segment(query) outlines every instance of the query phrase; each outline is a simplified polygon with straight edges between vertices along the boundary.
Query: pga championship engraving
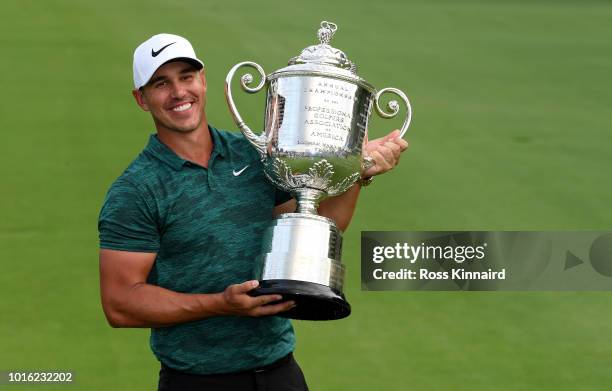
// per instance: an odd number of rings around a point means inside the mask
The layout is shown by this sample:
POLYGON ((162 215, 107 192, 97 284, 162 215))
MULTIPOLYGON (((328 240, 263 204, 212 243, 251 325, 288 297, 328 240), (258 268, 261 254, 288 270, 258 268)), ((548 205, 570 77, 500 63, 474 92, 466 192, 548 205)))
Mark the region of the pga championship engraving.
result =
POLYGON ((278 188, 290 193, 297 200, 297 212, 279 215, 266 230, 260 260, 263 267, 259 274, 260 286, 251 293, 255 295, 280 294, 287 300, 295 300, 298 306, 280 315, 296 319, 327 320, 344 318, 350 314, 350 306, 343 293, 345 267, 341 260, 342 235, 333 220, 317 215, 317 208, 320 201, 326 197, 342 194, 357 182, 370 162, 362 154, 368 127, 368 121, 373 108, 383 118, 394 118, 399 112, 400 104, 392 99, 384 110, 380 106, 381 95, 388 93, 396 94, 404 104, 407 113, 399 133, 402 138, 409 127, 412 113, 410 102, 403 92, 394 88, 376 89, 357 74, 357 66, 340 50, 329 45, 337 29, 334 23, 323 21, 317 33, 320 42, 303 49, 300 55, 290 59, 287 66, 267 75, 259 64, 249 61, 239 63, 230 70, 226 78, 225 93, 230 112, 236 124, 260 155, 266 177, 278 188), (261 81, 253 87, 254 77, 248 73, 240 77, 240 87, 248 93, 257 93, 266 87, 266 105, 263 133, 256 135, 240 116, 233 99, 231 85, 235 74, 243 67, 254 68, 258 73, 261 81))

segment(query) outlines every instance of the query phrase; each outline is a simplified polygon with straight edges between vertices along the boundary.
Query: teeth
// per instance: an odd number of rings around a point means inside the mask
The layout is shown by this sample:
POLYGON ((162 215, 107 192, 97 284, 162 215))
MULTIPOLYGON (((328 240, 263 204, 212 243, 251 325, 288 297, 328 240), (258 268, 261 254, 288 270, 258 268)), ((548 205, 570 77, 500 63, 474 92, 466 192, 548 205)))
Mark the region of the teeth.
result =
POLYGON ((174 108, 173 107, 173 111, 179 112, 187 110, 190 108, 191 108, 192 104, 191 103, 187 103, 182 105, 181 105, 174 108))

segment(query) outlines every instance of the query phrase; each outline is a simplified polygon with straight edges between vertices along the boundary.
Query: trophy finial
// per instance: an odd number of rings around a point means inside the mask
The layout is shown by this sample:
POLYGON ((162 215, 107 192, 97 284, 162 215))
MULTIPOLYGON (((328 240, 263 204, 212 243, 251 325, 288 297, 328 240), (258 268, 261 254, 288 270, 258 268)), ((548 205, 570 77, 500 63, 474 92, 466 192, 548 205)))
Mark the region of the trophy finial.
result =
POLYGON ((303 50, 299 56, 294 57, 289 60, 288 65, 306 64, 332 66, 347 70, 356 75, 357 71, 356 65, 347 58, 345 53, 340 50, 330 46, 330 42, 338 28, 335 23, 327 21, 322 21, 317 32, 320 43, 309 46, 303 50))
POLYGON ((320 25, 321 27, 317 33, 320 43, 324 45, 328 45, 337 29, 337 25, 334 23, 326 21, 322 21, 320 25))

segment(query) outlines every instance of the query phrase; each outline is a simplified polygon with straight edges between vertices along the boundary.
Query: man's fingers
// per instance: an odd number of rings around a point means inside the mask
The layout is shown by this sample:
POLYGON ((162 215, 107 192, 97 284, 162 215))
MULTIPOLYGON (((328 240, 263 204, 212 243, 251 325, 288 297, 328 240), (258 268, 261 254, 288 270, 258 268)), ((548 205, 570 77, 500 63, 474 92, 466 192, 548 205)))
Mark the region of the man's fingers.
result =
POLYGON ((287 301, 278 304, 270 305, 259 307, 254 310, 254 316, 267 316, 272 315, 286 311, 294 307, 296 302, 292 301, 287 301))
POLYGON ((254 298, 255 302, 254 301, 255 306, 263 306, 276 301, 282 300, 282 296, 280 295, 263 295, 254 298))
POLYGON ((393 131, 386 136, 384 138, 385 141, 388 141, 399 137, 400 133, 401 132, 397 129, 393 131))
POLYGON ((231 287, 232 293, 238 294, 245 293, 255 288, 260 284, 257 280, 249 280, 251 281, 247 281, 240 284, 236 284, 231 287))
POLYGON ((366 150, 369 151, 377 149, 381 145, 383 145, 387 142, 398 142, 398 140, 403 140, 402 144, 406 144, 405 147, 407 147, 407 142, 399 137, 401 131, 395 130, 390 133, 382 137, 374 139, 370 141, 366 141, 365 144, 366 150))
POLYGON ((276 294, 271 294, 252 297, 247 293, 253 289, 260 285, 255 279, 238 284, 230 285, 225 291, 223 296, 227 304, 229 313, 240 316, 260 316, 269 315, 283 311, 285 311, 293 306, 294 301, 278 303, 283 299, 282 295, 276 294))
POLYGON ((368 153, 377 149, 382 143, 383 142, 382 139, 376 139, 371 141, 366 144, 365 148, 368 153))
POLYGON ((380 165, 379 160, 383 160, 382 157, 378 151, 372 151, 369 156, 372 158, 374 165, 365 171, 363 174, 364 177, 367 177, 376 175, 380 170, 380 165))
POLYGON ((399 137, 401 131, 395 130, 383 137, 373 140, 366 144, 366 146, 364 155, 371 157, 376 164, 364 171, 362 175, 368 177, 381 174, 391 170, 398 164, 402 153, 404 151, 408 148, 408 142, 405 140, 399 137))
POLYGON ((393 159, 393 153, 388 147, 383 146, 377 150, 373 152, 373 156, 376 162, 376 165, 378 169, 379 173, 388 171, 393 167, 392 163, 393 159))
POLYGON ((362 176, 367 177, 377 175, 383 171, 386 164, 386 162, 384 158, 378 150, 376 150, 371 152, 370 156, 374 161, 375 164, 364 172, 362 176))
POLYGON ((393 155, 394 158, 397 159, 399 158, 401 151, 400 145, 397 143, 390 141, 388 141, 383 145, 388 148, 392 151, 393 155))

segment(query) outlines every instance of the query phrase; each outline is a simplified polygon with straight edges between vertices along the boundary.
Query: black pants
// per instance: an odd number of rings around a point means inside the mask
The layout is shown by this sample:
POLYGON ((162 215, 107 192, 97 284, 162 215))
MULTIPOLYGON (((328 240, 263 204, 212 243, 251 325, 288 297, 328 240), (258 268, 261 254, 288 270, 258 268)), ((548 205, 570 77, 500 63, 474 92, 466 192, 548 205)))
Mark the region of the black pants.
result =
POLYGON ((276 362, 261 368, 234 373, 218 375, 197 375, 181 372, 170 368, 162 364, 159 379, 158 391, 232 391, 236 390, 245 391, 309 391, 304 376, 293 355, 289 354, 276 362))

